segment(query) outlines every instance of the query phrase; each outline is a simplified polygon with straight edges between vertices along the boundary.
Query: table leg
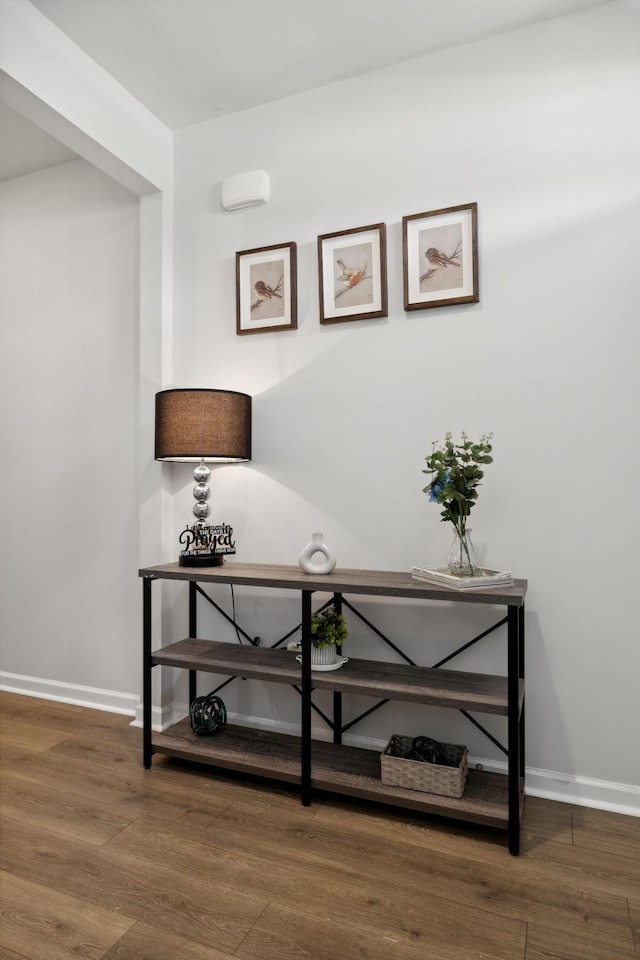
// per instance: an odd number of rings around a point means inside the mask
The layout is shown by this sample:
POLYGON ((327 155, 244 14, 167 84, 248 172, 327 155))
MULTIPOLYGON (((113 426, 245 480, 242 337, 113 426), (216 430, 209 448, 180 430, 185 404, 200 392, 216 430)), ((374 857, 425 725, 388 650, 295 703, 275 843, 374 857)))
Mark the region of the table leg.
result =
MULTIPOLYGON (((342 704, 342 693, 339 691, 334 691, 333 696, 333 740, 334 744, 342 744, 343 721, 342 704)), ((338 593, 334 593, 334 608, 338 614, 342 614, 342 594, 338 593)), ((342 655, 342 645, 338 649, 338 654, 342 655)))
MULTIPOLYGON (((196 581, 189 581, 189 638, 197 638, 197 585, 196 581)), ((189 704, 192 704, 197 695, 197 672, 194 670, 189 670, 189 704)))
POLYGON ((143 583, 143 764, 146 769, 151 768, 152 747, 151 726, 152 706, 151 655, 152 633, 152 597, 151 590, 154 578, 144 576, 143 583))
POLYGON ((521 671, 520 661, 522 648, 520 638, 519 610, 511 605, 508 609, 507 635, 508 651, 508 823, 508 832, 509 852, 514 855, 519 855, 520 831, 520 808, 521 756, 521 732, 519 702, 519 682, 521 671))
POLYGON ((309 806, 311 802, 311 698, 312 693, 311 678, 311 607, 312 591, 302 590, 302 695, 301 738, 301 799, 303 805, 309 806))

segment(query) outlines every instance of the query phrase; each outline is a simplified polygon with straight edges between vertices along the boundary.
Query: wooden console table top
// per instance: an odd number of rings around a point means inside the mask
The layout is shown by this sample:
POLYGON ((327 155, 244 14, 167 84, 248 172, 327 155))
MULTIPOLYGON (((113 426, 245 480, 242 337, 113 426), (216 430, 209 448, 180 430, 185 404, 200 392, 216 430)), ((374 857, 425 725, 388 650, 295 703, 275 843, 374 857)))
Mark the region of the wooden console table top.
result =
POLYGON ((354 594, 492 604, 522 607, 527 589, 527 580, 516 579, 513 586, 471 591, 461 591, 420 581, 407 572, 337 568, 329 575, 307 575, 297 565, 255 564, 225 561, 221 566, 207 567, 183 567, 176 562, 140 568, 139 577, 244 585, 261 587, 354 594))

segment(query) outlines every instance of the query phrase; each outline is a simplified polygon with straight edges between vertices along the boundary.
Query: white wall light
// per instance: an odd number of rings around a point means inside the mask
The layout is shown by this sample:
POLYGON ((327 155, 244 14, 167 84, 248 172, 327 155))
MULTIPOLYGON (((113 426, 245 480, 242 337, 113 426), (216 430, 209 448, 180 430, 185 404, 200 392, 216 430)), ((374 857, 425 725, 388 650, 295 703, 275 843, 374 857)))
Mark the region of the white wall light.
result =
POLYGON ((230 177, 223 181, 221 191, 221 202, 223 207, 228 210, 236 210, 268 202, 270 193, 270 182, 268 174, 262 170, 257 170, 230 177))

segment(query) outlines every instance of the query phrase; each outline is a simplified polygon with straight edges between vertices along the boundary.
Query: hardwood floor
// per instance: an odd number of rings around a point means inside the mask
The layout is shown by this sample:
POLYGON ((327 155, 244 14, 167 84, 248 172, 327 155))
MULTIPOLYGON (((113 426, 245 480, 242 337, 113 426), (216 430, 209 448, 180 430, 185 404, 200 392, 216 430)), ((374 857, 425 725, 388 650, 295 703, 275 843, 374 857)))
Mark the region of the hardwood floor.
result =
POLYGON ((304 809, 293 790, 225 775, 215 776, 209 770, 156 756, 149 772, 141 766, 141 734, 126 717, 4 693, 0 695, 1 795, 0 960, 229 960, 551 960, 640 960, 640 819, 530 798, 526 800, 521 857, 510 857, 503 833, 325 797, 304 809))

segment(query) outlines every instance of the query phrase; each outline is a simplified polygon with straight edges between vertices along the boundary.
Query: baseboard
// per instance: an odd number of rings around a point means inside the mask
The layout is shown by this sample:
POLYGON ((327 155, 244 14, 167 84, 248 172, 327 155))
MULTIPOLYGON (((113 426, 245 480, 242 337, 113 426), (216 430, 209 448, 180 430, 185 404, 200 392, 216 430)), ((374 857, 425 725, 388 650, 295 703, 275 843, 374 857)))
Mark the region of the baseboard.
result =
MULTIPOLYGON (((640 786, 594 779, 541 769, 527 767, 525 773, 525 793, 531 796, 628 815, 640 817, 640 786)), ((142 707, 137 696, 99 689, 0 672, 0 690, 133 716, 132 726, 142 727, 142 707)), ((229 721, 253 728, 299 736, 300 730, 298 725, 263 718, 230 713, 229 721)), ((164 706, 152 708, 152 724, 154 729, 163 730, 187 716, 189 711, 186 703, 174 702, 164 706)), ((347 745, 378 751, 385 749, 386 741, 347 734, 342 741, 347 745)), ((469 765, 494 772, 506 773, 507 763, 469 756, 469 765)), ((314 738, 329 741, 332 733, 325 727, 314 728, 314 738)))
POLYGON ((536 797, 633 816, 640 817, 640 786, 600 780, 540 769, 527 768, 525 780, 527 794, 536 797))
MULTIPOLYGON (((188 715, 189 711, 188 705, 174 702, 165 705, 161 707, 157 706, 152 706, 152 729, 158 731, 163 731, 188 715)), ((136 706, 135 717, 130 725, 142 729, 143 725, 143 709, 142 704, 138 702, 136 706)))
POLYGON ((0 671, 0 690, 23 695, 126 715, 134 716, 139 700, 137 695, 123 693, 69 683, 19 675, 0 671))

